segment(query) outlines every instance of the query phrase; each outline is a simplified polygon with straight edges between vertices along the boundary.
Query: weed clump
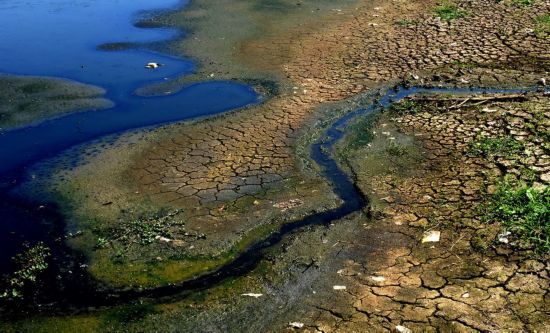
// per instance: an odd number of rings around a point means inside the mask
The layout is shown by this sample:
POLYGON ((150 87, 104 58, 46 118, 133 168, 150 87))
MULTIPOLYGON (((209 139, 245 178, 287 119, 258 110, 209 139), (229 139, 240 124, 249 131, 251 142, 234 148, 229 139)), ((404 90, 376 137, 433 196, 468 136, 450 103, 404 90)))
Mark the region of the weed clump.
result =
POLYGON ((437 17, 444 21, 449 21, 467 16, 467 12, 459 8, 456 4, 450 3, 442 3, 435 8, 434 11, 437 17))
POLYGON ((13 259, 16 269, 12 274, 4 279, 0 291, 0 300, 14 300, 24 298, 25 291, 37 282, 38 277, 48 268, 48 263, 47 261, 51 254, 50 248, 42 243, 38 243, 37 245, 28 248, 24 251, 16 255, 13 259))
POLYGON ((539 16, 535 18, 536 28, 535 27, 535 32, 538 37, 546 37, 550 38, 550 14, 545 14, 539 16))
POLYGON ((500 222, 505 229, 511 232, 515 235, 522 241, 535 248, 536 252, 546 254, 550 253, 550 186, 543 189, 536 189, 525 184, 505 179, 498 186, 496 191, 488 201, 481 207, 484 214, 483 221, 489 223, 500 222))
POLYGON ((406 98, 408 99, 404 99, 398 103, 393 103, 390 107, 390 111, 396 113, 400 115, 407 114, 416 114, 420 112, 421 112, 422 108, 420 104, 414 100, 410 99, 406 98))
POLYGON ((517 140, 510 136, 492 137, 488 137, 480 136, 470 143, 469 148, 471 154, 478 156, 489 157, 504 156, 504 157, 512 155, 521 153, 525 148, 522 142, 517 140))

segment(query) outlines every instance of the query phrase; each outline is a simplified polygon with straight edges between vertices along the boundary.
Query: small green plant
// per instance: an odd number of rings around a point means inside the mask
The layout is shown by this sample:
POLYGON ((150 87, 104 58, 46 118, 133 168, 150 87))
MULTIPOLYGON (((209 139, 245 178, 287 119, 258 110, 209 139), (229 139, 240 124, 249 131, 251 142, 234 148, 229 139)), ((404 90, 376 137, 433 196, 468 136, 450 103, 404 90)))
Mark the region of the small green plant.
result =
POLYGON ((346 149, 352 151, 358 148, 362 147, 366 145, 372 141, 374 137, 372 131, 373 128, 380 118, 379 114, 365 117, 361 119, 357 122, 349 127, 349 134, 346 139, 347 145, 346 149))
POLYGON ((535 0, 512 0, 511 3, 513 6, 520 7, 525 7, 533 5, 535 2, 535 0))
POLYGON ((96 244, 96 248, 101 248, 105 247, 108 243, 109 242, 106 238, 102 237, 98 237, 97 240, 96 244))
POLYGON ((388 146, 386 149, 387 153, 392 156, 396 156, 396 157, 405 155, 407 152, 405 147, 396 143, 392 141, 388 146))
POLYGON ((535 25, 536 23, 535 34, 539 37, 544 37, 542 36, 550 37, 550 14, 545 14, 539 16, 535 18, 535 25))
POLYGON ((538 253, 550 253, 550 187, 540 190, 530 187, 523 183, 506 179, 498 185, 496 191, 486 204, 482 205, 483 220, 489 223, 500 222, 504 227, 522 240, 533 246, 538 253))
POLYGON ((515 154, 521 153, 524 149, 524 144, 520 141, 516 140, 510 136, 505 136, 493 138, 489 137, 480 136, 475 140, 470 143, 469 147, 472 154, 479 156, 489 157, 500 156, 509 156, 515 154))
POLYGON ((435 14, 442 20, 445 21, 449 21, 465 17, 468 13, 465 11, 460 9, 456 4, 450 3, 443 3, 439 5, 434 9, 435 14))
MULTIPOLYGON (((99 232, 100 236, 97 239, 96 248, 103 248, 109 243, 115 241, 126 243, 136 243, 142 245, 147 245, 153 243, 157 237, 173 238, 172 229, 183 231, 185 223, 180 220, 174 219, 174 216, 180 212, 180 209, 173 212, 168 212, 161 210, 154 213, 146 213, 139 216, 128 221, 121 221, 119 225, 113 228, 99 232)), ((117 257, 122 258, 122 251, 117 257)))
POLYGON ((414 100, 410 99, 404 99, 398 103, 393 103, 390 108, 390 111, 395 112, 398 114, 416 114, 420 112, 421 112, 422 108, 420 104, 414 100))
POLYGON ((23 299, 25 289, 34 284, 37 280, 40 274, 48 268, 48 264, 47 260, 51 255, 50 248, 42 243, 39 243, 33 247, 29 247, 21 253, 16 255, 13 259, 16 269, 11 275, 4 279, 5 283, 0 294, 0 299, 14 300, 15 299, 23 299))

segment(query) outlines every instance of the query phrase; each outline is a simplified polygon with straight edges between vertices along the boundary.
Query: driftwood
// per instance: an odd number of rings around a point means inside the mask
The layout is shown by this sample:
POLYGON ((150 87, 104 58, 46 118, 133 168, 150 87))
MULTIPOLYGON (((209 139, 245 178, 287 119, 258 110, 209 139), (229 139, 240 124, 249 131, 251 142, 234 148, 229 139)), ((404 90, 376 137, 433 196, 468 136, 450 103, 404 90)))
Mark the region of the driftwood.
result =
POLYGON ((475 106, 483 104, 488 102, 495 101, 525 101, 529 99, 525 92, 520 94, 495 94, 478 96, 458 97, 460 96, 447 97, 439 96, 441 97, 423 96, 422 95, 410 97, 410 99, 415 101, 436 102, 453 102, 460 101, 459 103, 446 108, 449 109, 457 109, 469 102, 475 102, 467 105, 470 106, 475 106))
POLYGON ((410 97, 411 100, 420 101, 437 101, 441 102, 450 101, 463 101, 458 105, 462 105, 468 101, 475 102, 481 102, 507 100, 527 100, 528 98, 525 93, 521 94, 497 94, 477 96, 470 96, 466 98, 457 96, 449 97, 442 97, 422 96, 422 95, 410 97))

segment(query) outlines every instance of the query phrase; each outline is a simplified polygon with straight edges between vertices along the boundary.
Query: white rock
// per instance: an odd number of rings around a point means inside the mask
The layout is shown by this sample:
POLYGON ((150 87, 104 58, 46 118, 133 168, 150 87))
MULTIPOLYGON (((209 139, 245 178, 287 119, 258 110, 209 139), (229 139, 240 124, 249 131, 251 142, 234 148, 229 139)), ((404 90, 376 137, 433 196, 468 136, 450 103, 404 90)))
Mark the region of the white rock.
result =
POLYGON ((250 297, 258 298, 264 295, 260 293, 243 293, 245 294, 241 294, 241 296, 245 296, 250 297))
POLYGON ((303 323, 299 322, 290 322, 289 325, 290 327, 295 328, 301 328, 305 325, 303 323))
POLYGON ((502 233, 497 236, 497 238, 499 242, 504 244, 508 244, 509 242, 508 236, 512 235, 511 234, 511 232, 507 231, 503 233, 502 233))
POLYGON ((382 282, 386 280, 385 277, 381 276, 372 276, 370 277, 373 281, 378 282, 382 282))
POLYGON ((433 230, 425 233, 422 239, 422 243, 433 242, 439 242, 440 238, 440 231, 437 231, 433 230))
POLYGON ((338 285, 334 285, 333 288, 335 290, 346 290, 346 286, 338 285))
POLYGON ((490 109, 487 107, 485 107, 481 110, 484 112, 488 113, 492 113, 498 111, 495 109, 490 109))
POLYGON ((411 331, 410 329, 406 327, 401 325, 398 325, 395 327, 398 332, 405 333, 412 333, 412 329, 411 331))
POLYGON ((173 241, 171 239, 160 236, 157 235, 155 238, 155 239, 160 241, 163 242, 169 242, 173 241))
POLYGON ((467 292, 463 294, 460 296, 463 298, 469 298, 470 296, 471 295, 467 292))

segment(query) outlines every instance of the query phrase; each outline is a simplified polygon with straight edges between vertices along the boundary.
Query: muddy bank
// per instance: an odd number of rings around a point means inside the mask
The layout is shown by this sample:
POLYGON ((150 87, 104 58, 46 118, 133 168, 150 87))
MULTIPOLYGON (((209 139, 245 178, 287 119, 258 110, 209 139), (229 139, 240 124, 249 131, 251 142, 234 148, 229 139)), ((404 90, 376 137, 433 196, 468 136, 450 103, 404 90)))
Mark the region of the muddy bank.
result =
POLYGON ((49 118, 61 116, 71 112, 99 109, 105 109, 113 106, 112 102, 102 97, 105 93, 104 89, 71 81, 61 79, 0 75, 0 130, 6 130, 39 122, 49 118))

